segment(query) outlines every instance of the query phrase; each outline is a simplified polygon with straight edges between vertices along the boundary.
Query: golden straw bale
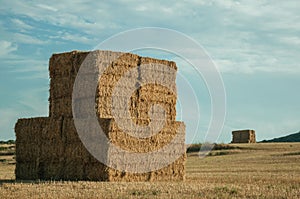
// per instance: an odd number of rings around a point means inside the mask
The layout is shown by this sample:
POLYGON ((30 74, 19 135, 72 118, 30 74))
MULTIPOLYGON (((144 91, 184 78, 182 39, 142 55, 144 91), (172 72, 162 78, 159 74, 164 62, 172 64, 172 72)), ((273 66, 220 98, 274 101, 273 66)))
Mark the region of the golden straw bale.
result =
POLYGON ((36 163, 37 162, 31 161, 33 162, 25 162, 27 163, 21 162, 17 162, 15 172, 17 181, 18 180, 32 180, 39 179, 38 172, 38 167, 36 163))
MULTIPOLYGON (((177 99, 176 86, 176 73, 177 67, 175 62, 139 56, 135 54, 96 50, 91 52, 83 52, 75 51, 51 55, 49 62, 50 85, 49 110, 49 117, 40 118, 20 119, 15 125, 16 139, 16 179, 69 180, 126 181, 152 181, 185 180, 185 125, 181 122, 176 122, 176 103, 177 99), (126 161, 125 169, 151 168, 158 164, 160 160, 170 157, 177 157, 176 161, 158 170, 144 173, 131 173, 110 168, 97 160, 89 151, 98 151, 102 158, 111 161, 117 168, 126 161), (128 152, 138 153, 154 153, 146 160, 142 159, 134 161, 127 160, 124 151, 119 152, 112 146, 116 146, 128 152), (162 110, 151 109, 155 105, 160 105, 166 114, 166 119, 158 117, 162 110), (102 132, 107 138, 108 145, 99 146, 102 132), (94 114, 98 119, 98 124, 89 118, 94 114), (81 83, 75 85, 77 93, 73 93, 76 78, 81 83), (125 125, 125 129, 121 128, 120 121, 133 126, 125 125), (162 127, 155 133, 152 125, 162 127), (76 127, 84 130, 78 135, 76 127), (78 120, 75 127, 73 116, 78 120), (79 69, 82 74, 77 77, 79 69), (90 144, 85 146, 86 141, 90 144), (139 125, 139 129, 134 128, 139 125)), ((233 140, 246 140, 250 142, 256 139, 254 132, 233 136, 233 140)))

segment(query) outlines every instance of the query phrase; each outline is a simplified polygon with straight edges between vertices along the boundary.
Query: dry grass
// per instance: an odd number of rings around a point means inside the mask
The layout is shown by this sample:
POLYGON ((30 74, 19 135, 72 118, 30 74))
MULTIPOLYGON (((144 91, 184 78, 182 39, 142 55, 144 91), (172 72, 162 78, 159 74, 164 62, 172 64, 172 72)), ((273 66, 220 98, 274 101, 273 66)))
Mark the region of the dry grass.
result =
MULTIPOLYGON (((14 166, 11 161, 5 162, 0 162, 0 198, 300 198, 300 143, 261 143, 257 144, 234 144, 240 148, 236 149, 226 150, 225 154, 214 150, 215 155, 211 155, 205 158, 201 159, 195 154, 190 154, 187 160, 187 180, 184 182, 163 182, 127 183, 87 182, 27 182, 14 182, 14 166)), ((13 158, 10 156, 3 156, 6 158, 13 158)))

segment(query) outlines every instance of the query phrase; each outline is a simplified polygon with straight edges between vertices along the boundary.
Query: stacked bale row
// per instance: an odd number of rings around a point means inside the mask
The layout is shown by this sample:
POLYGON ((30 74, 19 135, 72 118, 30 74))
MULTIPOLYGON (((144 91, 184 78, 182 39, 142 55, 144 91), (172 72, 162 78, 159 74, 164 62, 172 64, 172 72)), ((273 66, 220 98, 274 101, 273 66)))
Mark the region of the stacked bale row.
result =
MULTIPOLYGON (((111 143, 120 147, 125 150, 141 153, 145 153, 157 150, 170 142, 179 133, 182 138, 175 144, 173 153, 177 154, 179 158, 171 164, 159 170, 140 174, 123 172, 108 167, 97 161, 85 148, 79 138, 73 121, 72 104, 72 95, 74 82, 80 67, 84 60, 88 56, 88 52, 74 52, 55 54, 51 57, 49 64, 50 77, 49 118, 20 119, 17 123, 15 128, 16 134, 17 156, 16 179, 50 179, 124 181, 169 180, 184 180, 184 165, 186 157, 178 148, 184 148, 184 129, 180 129, 184 124, 175 121, 176 115, 176 94, 169 89, 156 83, 144 85, 149 76, 159 75, 163 78, 168 78, 174 88, 176 88, 175 82, 177 65, 173 62, 140 57, 133 54, 102 51, 93 51, 96 64, 108 60, 107 69, 97 68, 101 74, 100 78, 94 74, 84 74, 87 80, 93 78, 99 83, 94 96, 87 96, 77 97, 73 103, 77 104, 84 103, 84 97, 95 97, 95 103, 90 105, 98 116, 100 125, 111 143), (112 97, 123 103, 124 99, 122 92, 112 96, 114 89, 121 78, 136 82, 138 89, 131 94, 129 105, 130 119, 138 125, 147 126, 151 122, 149 116, 151 105, 158 103, 166 110, 167 120, 164 128, 157 134, 149 138, 137 138, 129 135, 119 128, 112 112, 113 107, 112 97), (159 67, 152 67, 148 72, 140 69, 141 64, 156 64, 154 63, 164 64, 174 69, 171 73, 167 71, 161 71, 159 67), (127 71, 131 71, 129 77, 127 71), (113 63, 108 62, 113 59, 113 63)), ((150 162, 146 162, 137 166, 143 167, 150 162)), ((84 90, 88 85, 83 85, 80 89, 84 90)), ((84 110, 77 110, 84 116, 84 110)), ((109 154, 110 148, 103 152, 109 154)), ((161 154, 166 157, 171 154, 161 154)))
MULTIPOLYGON (((100 163, 92 156, 89 153, 79 139, 72 118, 62 118, 58 119, 54 118, 45 117, 41 118, 19 119, 15 127, 17 139, 16 146, 16 179, 33 180, 33 179, 56 180, 60 179, 73 180, 82 179, 95 180, 105 180, 105 169, 104 165, 100 163)), ((106 129, 104 124, 109 121, 101 120, 100 123, 103 129, 106 129)))
POLYGON ((72 117, 72 95, 74 82, 80 66, 88 54, 88 52, 84 52, 78 53, 75 51, 71 52, 52 55, 49 62, 50 89, 49 104, 49 117, 58 118, 62 116, 67 117, 72 117))
POLYGON ((256 143, 255 131, 253 130, 239 130, 237 131, 233 131, 232 134, 232 143, 256 143))

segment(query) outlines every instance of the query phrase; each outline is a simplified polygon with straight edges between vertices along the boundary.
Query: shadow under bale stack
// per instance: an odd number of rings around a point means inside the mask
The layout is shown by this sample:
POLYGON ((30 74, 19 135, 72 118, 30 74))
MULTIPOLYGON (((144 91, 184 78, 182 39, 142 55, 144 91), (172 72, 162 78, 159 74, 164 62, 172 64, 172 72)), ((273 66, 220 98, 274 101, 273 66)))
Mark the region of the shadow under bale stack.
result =
MULTIPOLYGON (((27 180, 84 180, 107 181, 152 181, 185 180, 185 163, 186 157, 185 150, 185 130, 183 122, 176 121, 176 107, 177 93, 158 83, 142 84, 155 76, 168 81, 176 92, 176 72, 177 68, 174 62, 143 57, 133 54, 98 50, 90 52, 81 52, 75 51, 52 55, 49 64, 50 80, 49 117, 19 119, 15 126, 16 138, 16 179, 27 180), (173 144, 174 148, 172 154, 177 154, 179 158, 162 168, 142 173, 137 173, 118 170, 98 161, 86 148, 80 138, 75 127, 74 119, 72 110, 72 99, 74 83, 80 67, 89 53, 93 53, 94 61, 111 60, 105 70, 101 72, 101 77, 94 74, 85 74, 85 79, 96 78, 98 84, 94 99, 94 103, 90 104, 98 118, 99 124, 110 143, 127 151, 138 153, 147 153, 159 150, 169 143, 176 135, 180 137, 179 141, 173 144), (157 118, 150 118, 151 114, 155 116, 156 112, 151 108, 153 104, 158 104, 164 109, 166 116, 165 123, 158 133, 147 138, 134 137, 118 126, 118 121, 113 113, 115 108, 114 103, 123 104, 124 96, 121 92, 114 94, 114 90, 120 80, 127 82, 135 81, 138 85, 136 90, 131 94, 128 106, 128 119, 138 126, 147 127, 157 118), (163 65, 173 69, 168 71, 158 66, 163 65), (128 76, 128 70, 132 71, 128 76), (141 67, 143 65, 152 67, 141 67)), ((134 165, 138 167, 148 167, 156 160, 151 160, 134 165)), ((107 155, 111 154, 112 148, 108 147, 100 152, 107 155)), ((79 98, 73 101, 76 110, 76 104, 85 103, 79 98)), ((83 118, 87 109, 77 110, 83 118)), ((122 154, 115 154, 116 157, 122 159, 122 154)), ((168 157, 170 154, 161 154, 161 156, 168 157)), ((121 85, 126 90, 127 83, 121 85)), ((82 85, 81 89, 85 89, 88 85, 82 85)), ((94 126, 87 126, 91 130, 94 126)), ((99 64, 99 71, 102 70, 99 64)))

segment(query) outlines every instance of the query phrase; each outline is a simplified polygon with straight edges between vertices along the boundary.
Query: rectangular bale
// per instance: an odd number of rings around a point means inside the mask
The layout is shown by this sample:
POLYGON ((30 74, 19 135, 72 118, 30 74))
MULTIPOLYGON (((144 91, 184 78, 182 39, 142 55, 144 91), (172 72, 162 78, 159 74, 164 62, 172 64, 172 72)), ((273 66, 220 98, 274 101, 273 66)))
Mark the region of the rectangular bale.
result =
MULTIPOLYGON (((126 182, 147 181, 181 181, 185 180, 185 167, 186 155, 184 154, 176 160, 172 163, 171 163, 167 166, 162 168, 155 171, 151 171, 146 173, 131 173, 123 171, 120 171, 112 168, 108 168, 108 174, 109 176, 108 181, 113 182, 126 182)), ((142 166, 144 165, 139 165, 142 166)))
POLYGON ((68 77, 76 75, 82 63, 86 57, 89 53, 89 52, 72 51, 72 52, 61 53, 52 55, 49 61, 49 66, 50 78, 57 77, 68 77))
POLYGON ((16 143, 16 160, 17 164, 22 163, 28 163, 37 161, 40 157, 41 151, 41 145, 38 143, 33 143, 20 142, 16 143))
POLYGON ((16 166, 15 170, 16 180, 34 180, 39 179, 38 171, 38 167, 36 162, 32 161, 33 162, 27 162, 17 163, 16 166))
MULTIPOLYGON (((168 123, 158 132, 152 136, 147 138, 140 138, 134 137, 123 131, 118 126, 114 120, 112 120, 110 129, 108 135, 108 137, 112 144, 116 145, 126 150, 134 152, 145 153, 157 150, 171 142, 175 137, 179 146, 184 145, 185 141, 185 128, 184 123, 180 122, 174 122, 168 123)), ((176 150, 176 148, 173 149, 176 150)))
POLYGON ((85 174, 84 178, 87 180, 96 181, 108 181, 108 170, 107 166, 106 166, 99 162, 94 162, 86 164, 84 170, 85 170, 85 174))
POLYGON ((65 97, 67 98, 61 98, 51 99, 49 109, 49 117, 55 118, 59 118, 63 116, 64 117, 73 117, 72 112, 72 100, 73 99, 65 97))
MULTIPOLYGON (((177 67, 175 62, 142 57, 134 54, 106 51, 83 52, 73 51, 68 53, 54 54, 49 61, 50 82, 49 113, 50 118, 40 118, 19 120, 16 125, 16 153, 17 157, 16 174, 16 179, 69 180, 134 181, 152 181, 185 180, 185 125, 181 122, 175 122, 176 114, 176 73, 177 67), (161 150, 158 154, 149 157, 147 161, 131 162, 125 167, 149 167, 164 158, 175 155, 179 158, 165 167, 158 170, 140 174, 114 170, 99 162, 89 151, 93 151, 106 160, 116 159, 115 164, 123 164, 125 155, 111 147, 113 144, 124 150, 139 153, 148 153, 161 150), (116 110, 117 117, 123 115, 119 112, 126 111, 130 114, 120 120, 131 121, 135 124, 142 126, 149 137, 139 138, 130 135, 128 131, 135 131, 135 128, 120 129, 119 124, 113 118, 112 110, 116 110), (155 115, 159 113, 149 108, 154 104, 158 103, 164 108, 167 114, 167 120, 163 121, 156 119, 150 121, 149 114, 155 115), (147 125, 157 122, 164 124, 163 128, 155 132, 147 125), (75 78, 80 78, 81 83, 75 85, 77 92, 74 100, 72 102, 75 78), (98 123, 89 119, 90 113, 95 113, 98 117, 98 123), (105 140, 112 145, 98 146, 105 140), (99 128, 100 126, 108 140, 104 139, 99 128), (76 127, 73 119, 74 113, 77 119, 76 127), (171 150, 167 151, 164 147, 168 145, 171 150), (83 75, 77 77, 79 69, 83 75), (120 108, 114 107, 114 101, 120 108), (124 99, 129 94, 130 100, 124 99), (74 104, 75 113, 71 111, 74 104), (80 127, 83 132, 77 132, 80 127), (117 86, 119 90, 114 93, 117 86), (90 85, 96 81, 96 85, 90 85), (143 65, 147 65, 144 69, 143 65)), ((249 139, 254 139, 252 133, 249 139)))
POLYGON ((163 60, 147 57, 141 57, 140 60, 140 64, 155 64, 156 68, 154 69, 159 70, 161 69, 161 66, 159 65, 164 65, 169 67, 175 70, 177 70, 177 67, 175 62, 173 61, 163 60))
POLYGON ((238 131, 233 131, 232 134, 232 143, 254 143, 256 142, 255 138, 252 137, 255 137, 255 131, 253 130, 236 130, 238 131))
POLYGON ((27 143, 38 144, 41 140, 40 134, 42 133, 43 129, 48 126, 50 122, 50 118, 44 117, 39 117, 37 118, 19 119, 16 124, 15 127, 16 143, 27 143))

